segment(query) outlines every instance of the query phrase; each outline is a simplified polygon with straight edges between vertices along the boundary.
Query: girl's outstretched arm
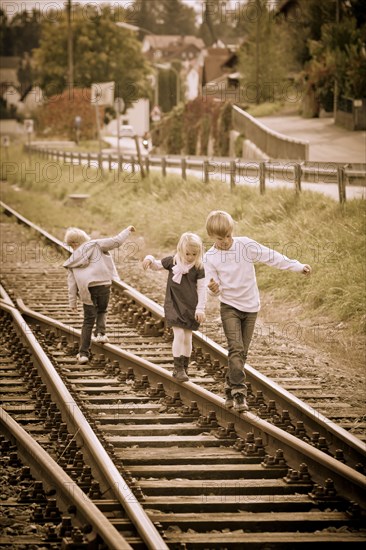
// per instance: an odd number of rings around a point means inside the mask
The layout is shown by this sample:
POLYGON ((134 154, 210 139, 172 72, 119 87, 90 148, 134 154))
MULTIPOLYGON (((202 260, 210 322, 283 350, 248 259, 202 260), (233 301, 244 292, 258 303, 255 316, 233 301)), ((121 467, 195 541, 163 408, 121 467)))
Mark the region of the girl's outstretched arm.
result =
POLYGON ((153 255, 147 255, 144 259, 142 263, 143 269, 146 270, 149 268, 153 270, 157 270, 164 269, 160 260, 156 260, 153 255))

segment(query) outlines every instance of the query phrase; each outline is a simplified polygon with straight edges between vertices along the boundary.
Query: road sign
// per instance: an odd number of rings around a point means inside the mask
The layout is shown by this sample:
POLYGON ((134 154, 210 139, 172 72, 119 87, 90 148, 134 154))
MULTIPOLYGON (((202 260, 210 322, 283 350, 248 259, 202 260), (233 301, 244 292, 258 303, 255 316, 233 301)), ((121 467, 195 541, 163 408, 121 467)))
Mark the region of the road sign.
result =
POLYGON ((105 106, 109 105, 113 106, 114 98, 114 94, 115 82, 106 82, 104 83, 96 83, 92 84, 91 89, 91 103, 100 106, 106 105, 105 106))
POLYGON ((157 105, 155 105, 150 113, 151 119, 154 122, 159 122, 161 119, 162 113, 160 107, 157 105))

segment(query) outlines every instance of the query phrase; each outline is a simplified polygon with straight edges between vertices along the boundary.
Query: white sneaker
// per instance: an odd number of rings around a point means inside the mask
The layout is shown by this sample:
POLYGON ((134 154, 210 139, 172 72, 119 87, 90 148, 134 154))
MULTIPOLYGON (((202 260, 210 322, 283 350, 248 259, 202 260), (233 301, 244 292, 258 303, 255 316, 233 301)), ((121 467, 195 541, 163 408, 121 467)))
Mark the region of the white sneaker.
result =
POLYGON ((103 334, 98 334, 95 339, 95 342, 102 343, 108 343, 109 341, 109 339, 107 335, 103 334))
POLYGON ((83 355, 77 354, 76 358, 79 364, 84 364, 88 362, 89 360, 89 358, 87 356, 83 355))

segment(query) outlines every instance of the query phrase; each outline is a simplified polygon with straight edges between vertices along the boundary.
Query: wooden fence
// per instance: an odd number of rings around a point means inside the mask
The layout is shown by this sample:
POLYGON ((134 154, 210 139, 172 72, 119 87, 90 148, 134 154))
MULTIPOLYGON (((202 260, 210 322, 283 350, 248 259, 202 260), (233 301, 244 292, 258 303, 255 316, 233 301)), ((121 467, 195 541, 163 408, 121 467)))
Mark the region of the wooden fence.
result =
POLYGON ((137 155, 120 155, 119 160, 117 154, 107 153, 85 153, 54 149, 36 144, 25 145, 25 150, 30 153, 35 153, 46 159, 51 159, 61 162, 98 168, 103 172, 105 165, 109 171, 115 170, 135 172, 140 171, 142 176, 148 175, 152 168, 161 168, 162 177, 166 177, 168 168, 174 168, 181 176, 184 181, 187 177, 188 171, 201 172, 202 182, 207 183, 213 179, 220 179, 229 183, 231 190, 238 184, 253 183, 258 183, 260 193, 264 195, 266 188, 266 183, 277 180, 292 184, 296 194, 301 192, 302 182, 327 183, 338 183, 339 202, 343 203, 346 199, 346 184, 366 185, 366 164, 354 166, 335 163, 323 163, 286 161, 255 161, 225 157, 217 158, 183 157, 176 155, 146 155, 138 160, 137 155))

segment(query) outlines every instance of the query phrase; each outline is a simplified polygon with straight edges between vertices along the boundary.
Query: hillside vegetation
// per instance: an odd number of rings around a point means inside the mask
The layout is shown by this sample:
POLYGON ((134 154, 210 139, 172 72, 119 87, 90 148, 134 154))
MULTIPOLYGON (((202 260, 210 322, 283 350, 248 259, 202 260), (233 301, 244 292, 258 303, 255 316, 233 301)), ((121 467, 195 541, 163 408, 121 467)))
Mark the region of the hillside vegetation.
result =
POLYGON ((36 223, 62 239, 66 228, 71 225, 80 226, 95 236, 112 234, 132 223, 137 228, 135 257, 140 259, 147 253, 172 252, 181 233, 189 230, 199 233, 208 248, 211 243, 205 231, 205 219, 212 209, 228 210, 236 221, 235 235, 246 235, 290 257, 311 265, 313 269, 312 277, 308 278, 258 265, 258 282, 261 290, 271 292, 276 299, 300 305, 305 316, 327 315, 331 320, 344 323, 351 334, 362 335, 365 328, 365 201, 353 200, 341 205, 319 193, 303 192, 298 196, 290 190, 268 190, 262 197, 254 187, 237 186, 231 193, 228 185, 215 181, 205 184, 195 177, 184 181, 178 176, 169 175, 164 180, 157 171, 141 182, 138 174, 130 174, 124 170, 118 182, 114 173, 105 173, 104 177, 93 168, 71 166, 24 155, 20 148, 10 148, 9 159, 2 162, 2 175, 1 194, 2 200, 36 223), (72 204, 68 198, 70 193, 86 193, 90 196, 82 207, 72 204))

